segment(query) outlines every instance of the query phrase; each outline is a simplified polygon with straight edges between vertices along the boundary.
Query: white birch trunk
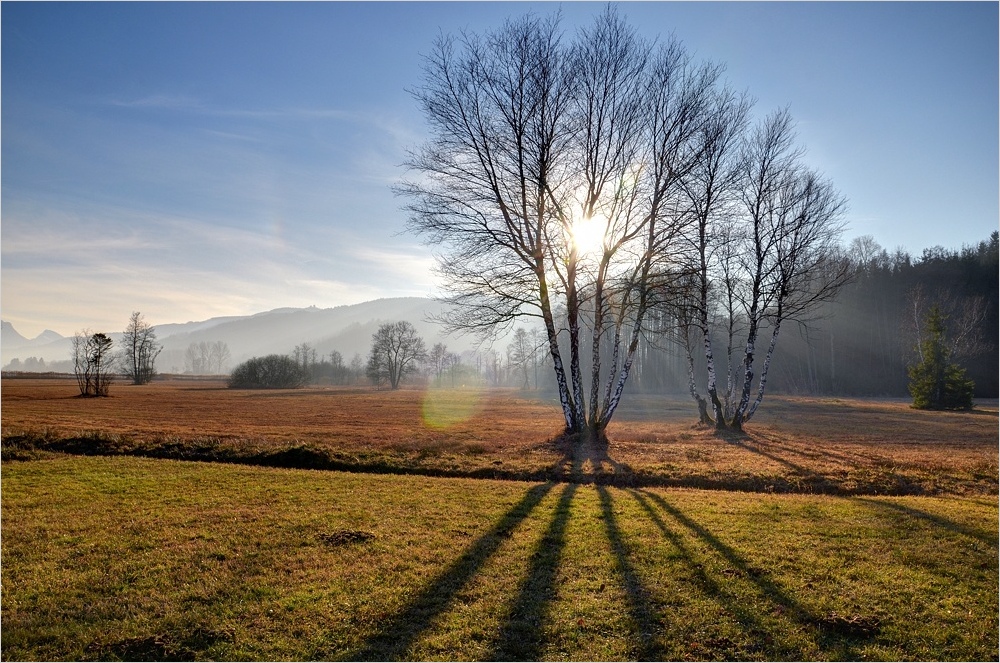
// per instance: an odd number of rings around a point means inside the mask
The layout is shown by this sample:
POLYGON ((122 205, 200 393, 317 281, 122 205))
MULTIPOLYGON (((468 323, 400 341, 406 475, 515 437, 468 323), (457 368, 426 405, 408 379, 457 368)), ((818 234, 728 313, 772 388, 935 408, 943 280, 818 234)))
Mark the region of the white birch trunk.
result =
POLYGON ((744 357, 744 376, 740 399, 732 420, 732 426, 737 429, 741 429, 749 403, 751 389, 754 375, 753 370, 753 364, 755 352, 755 343, 758 331, 758 321, 756 317, 756 311, 752 311, 744 357))
POLYGON ((764 395, 768 371, 775 347, 777 338, 779 333, 781 320, 779 318, 775 323, 768 349, 762 367, 758 388, 758 392, 755 401, 746 414, 743 420, 744 422, 749 421, 762 401, 764 395))
POLYGON ((641 313, 637 318, 631 337, 629 346, 624 363, 616 381, 615 388, 601 422, 602 426, 606 426, 610 421, 620 402, 624 387, 628 378, 631 366, 634 360, 635 352, 638 346, 642 319, 641 313))

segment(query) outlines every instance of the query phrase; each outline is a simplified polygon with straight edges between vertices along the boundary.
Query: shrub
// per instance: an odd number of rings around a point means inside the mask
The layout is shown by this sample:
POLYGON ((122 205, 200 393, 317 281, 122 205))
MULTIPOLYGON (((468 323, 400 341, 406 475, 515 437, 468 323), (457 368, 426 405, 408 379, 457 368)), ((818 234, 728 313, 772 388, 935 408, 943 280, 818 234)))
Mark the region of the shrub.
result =
POLYGON ((255 357, 242 363, 232 370, 228 383, 229 388, 237 388, 252 389, 256 388, 275 389, 286 389, 302 387, 309 382, 309 372, 288 356, 280 355, 270 355, 260 358, 255 357))

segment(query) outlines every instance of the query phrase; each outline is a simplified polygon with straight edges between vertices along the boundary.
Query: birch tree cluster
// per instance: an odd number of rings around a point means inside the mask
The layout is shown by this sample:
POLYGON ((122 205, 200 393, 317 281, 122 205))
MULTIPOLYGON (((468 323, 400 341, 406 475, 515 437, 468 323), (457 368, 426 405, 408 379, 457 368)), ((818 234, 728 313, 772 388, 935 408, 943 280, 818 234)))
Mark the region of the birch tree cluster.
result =
POLYGON ((610 7, 571 38, 563 34, 557 16, 512 19, 493 32, 440 37, 425 60, 423 81, 414 94, 428 122, 431 138, 408 156, 412 177, 397 187, 407 200, 410 229, 434 246, 451 308, 444 321, 450 329, 487 335, 510 331, 521 317, 539 319, 554 371, 567 434, 600 441, 621 400, 641 338, 668 328, 686 340, 698 339, 709 361, 705 398, 696 392, 706 419, 737 428, 750 418, 763 395, 769 356, 783 321, 804 316, 816 302, 832 295, 846 276, 829 250, 838 237, 843 200, 829 182, 805 166, 789 113, 782 109, 754 122, 750 97, 733 91, 723 80, 723 66, 694 60, 677 40, 648 43, 610 7), (721 345, 743 355, 742 368, 722 394, 712 365, 717 343, 709 331, 725 315, 733 332, 721 345), (758 344, 768 347, 758 363, 758 344))

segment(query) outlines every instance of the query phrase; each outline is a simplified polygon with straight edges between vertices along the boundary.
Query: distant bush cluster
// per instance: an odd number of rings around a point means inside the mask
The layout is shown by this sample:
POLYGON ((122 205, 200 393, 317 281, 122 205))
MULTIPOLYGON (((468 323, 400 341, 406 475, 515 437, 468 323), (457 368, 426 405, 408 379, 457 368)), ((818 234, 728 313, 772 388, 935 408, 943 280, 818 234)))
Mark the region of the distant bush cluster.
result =
POLYGON ((255 357, 242 363, 232 370, 228 383, 228 388, 260 389, 286 389, 302 387, 309 382, 310 372, 288 356, 274 354, 259 358, 255 357))

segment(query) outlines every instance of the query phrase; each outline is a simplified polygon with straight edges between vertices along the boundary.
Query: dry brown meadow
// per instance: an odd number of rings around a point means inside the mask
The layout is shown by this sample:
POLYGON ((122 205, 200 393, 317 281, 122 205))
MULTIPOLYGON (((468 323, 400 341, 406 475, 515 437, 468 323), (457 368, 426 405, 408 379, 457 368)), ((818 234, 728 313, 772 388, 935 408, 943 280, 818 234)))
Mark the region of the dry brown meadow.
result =
POLYGON ((221 382, 168 379, 144 386, 115 385, 108 399, 80 399, 72 379, 4 379, 2 385, 2 423, 6 458, 18 448, 168 456, 197 459, 263 462, 281 452, 289 465, 288 455, 313 459, 300 465, 324 467, 315 457, 330 459, 333 468, 509 478, 564 478, 632 485, 670 485, 762 491, 855 494, 997 494, 998 424, 997 402, 981 403, 970 413, 916 411, 903 400, 768 396, 744 437, 722 436, 697 424, 692 402, 668 397, 636 396, 627 402, 607 431, 611 441, 607 452, 569 458, 557 440, 561 419, 557 403, 512 390, 447 390, 405 389, 393 392, 359 388, 316 387, 287 391, 230 390, 221 382))

